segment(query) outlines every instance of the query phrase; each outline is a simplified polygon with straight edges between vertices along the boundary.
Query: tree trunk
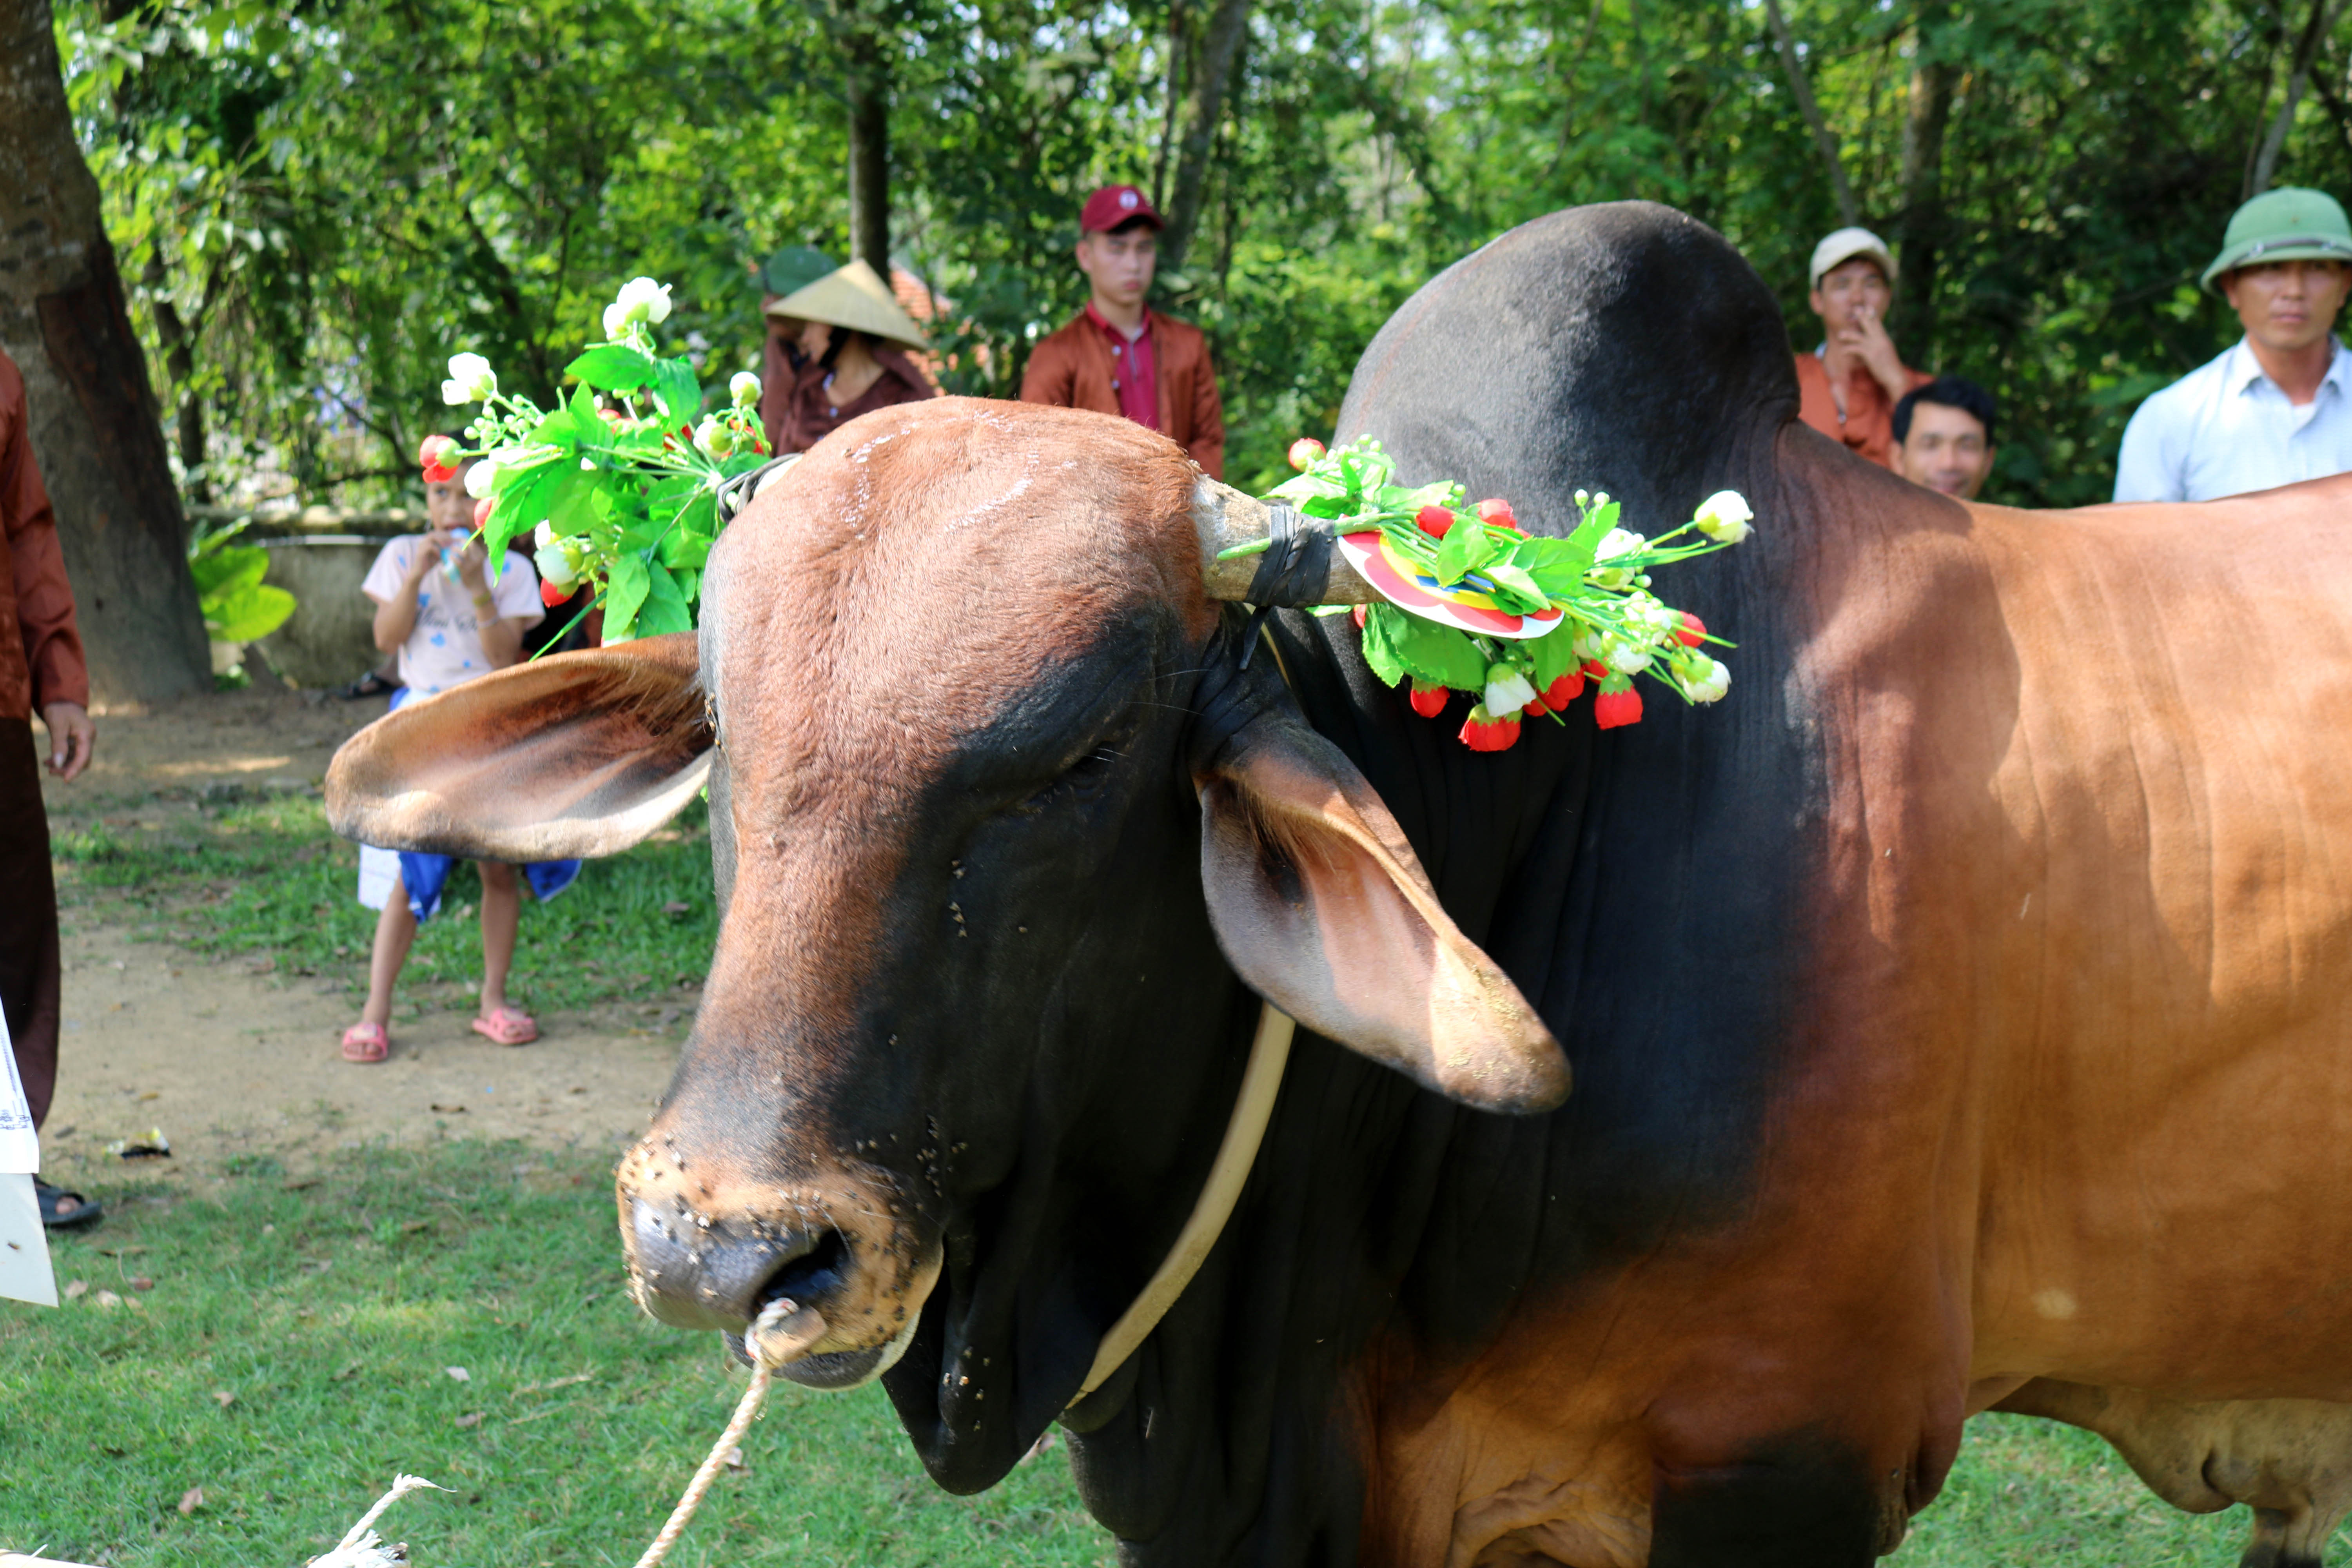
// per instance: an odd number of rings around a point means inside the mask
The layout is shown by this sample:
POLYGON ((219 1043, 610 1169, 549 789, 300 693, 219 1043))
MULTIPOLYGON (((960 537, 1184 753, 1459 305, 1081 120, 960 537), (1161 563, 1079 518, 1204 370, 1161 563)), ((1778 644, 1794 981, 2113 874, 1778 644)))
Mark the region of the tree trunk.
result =
MULTIPOLYGON (((1935 290, 1943 215, 1941 175, 1943 150, 1957 69, 1948 63, 1923 58, 1913 72, 1902 153, 1903 212, 1899 237, 1905 321, 1916 353, 1927 363, 1935 323, 1935 290)), ((1923 37, 1919 46, 1924 58, 1927 44, 1923 37)))
POLYGON ((210 686, 208 646, 185 553, 186 531, 142 351, 131 329, 112 248, 102 226, 99 189, 75 142, 63 87, 49 0, 0 0, 0 165, 19 172, 0 181, 0 345, 18 363, 27 386, 32 445, 51 494, 96 693, 107 700, 150 700, 210 686))
POLYGON ((1209 21, 1192 85, 1172 195, 1164 216, 1167 224, 1159 242, 1161 263, 1171 270, 1180 269, 1199 222, 1227 83, 1247 30, 1249 0, 1220 0, 1209 21))
POLYGON ((176 401, 176 437, 180 462, 188 498, 201 504, 213 500, 203 468, 206 455, 203 404, 194 389, 195 331, 183 320, 168 294, 169 275, 159 244, 143 279, 153 294, 152 312, 172 394, 176 401))
POLYGON ((1764 0, 1764 9, 1800 111, 1812 135, 1826 169, 1843 226, 1853 226, 1860 224, 1859 208, 1842 164, 1838 139, 1826 121, 1814 97, 1791 31, 1777 0, 1764 0))
POLYGON ((890 75, 881 40, 868 31, 848 39, 847 55, 849 228, 851 255, 866 261, 887 284, 890 278, 889 242, 888 121, 890 75))
POLYGON ((2295 46, 2284 100, 2261 143, 2247 184, 2247 199, 2270 190, 2300 99, 2309 83, 2312 65, 2326 38, 2342 15, 2345 0, 2314 0, 2308 21, 2295 46))

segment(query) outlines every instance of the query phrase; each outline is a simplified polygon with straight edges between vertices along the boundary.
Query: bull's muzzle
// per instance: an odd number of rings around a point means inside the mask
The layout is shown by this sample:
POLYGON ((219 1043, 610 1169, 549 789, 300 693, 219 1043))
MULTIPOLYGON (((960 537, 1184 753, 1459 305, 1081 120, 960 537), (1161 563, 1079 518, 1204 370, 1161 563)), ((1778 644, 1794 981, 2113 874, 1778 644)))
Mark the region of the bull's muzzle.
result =
POLYGON ((887 1171, 828 1171, 790 1183, 757 1182, 698 1170, 650 1137, 623 1161, 616 1191, 633 1296, 653 1317, 677 1327, 719 1331, 740 1356, 746 1329, 770 1302, 783 1299, 823 1314, 828 1331, 782 1374, 806 1386, 849 1387, 880 1375, 904 1350, 939 1269, 939 1247, 887 1171))

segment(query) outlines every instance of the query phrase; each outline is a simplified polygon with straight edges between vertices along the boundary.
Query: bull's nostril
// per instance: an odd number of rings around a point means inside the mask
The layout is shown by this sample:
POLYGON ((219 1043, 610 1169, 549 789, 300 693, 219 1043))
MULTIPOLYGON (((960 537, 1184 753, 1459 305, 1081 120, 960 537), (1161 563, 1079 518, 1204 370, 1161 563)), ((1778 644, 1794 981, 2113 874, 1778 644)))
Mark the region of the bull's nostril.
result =
POLYGON ((839 1287, 850 1256, 846 1241, 838 1231, 827 1230, 810 1239, 805 1250, 785 1262, 758 1289, 751 1303, 751 1315, 755 1317, 769 1302, 787 1298, 802 1305, 816 1304, 829 1298, 839 1287))

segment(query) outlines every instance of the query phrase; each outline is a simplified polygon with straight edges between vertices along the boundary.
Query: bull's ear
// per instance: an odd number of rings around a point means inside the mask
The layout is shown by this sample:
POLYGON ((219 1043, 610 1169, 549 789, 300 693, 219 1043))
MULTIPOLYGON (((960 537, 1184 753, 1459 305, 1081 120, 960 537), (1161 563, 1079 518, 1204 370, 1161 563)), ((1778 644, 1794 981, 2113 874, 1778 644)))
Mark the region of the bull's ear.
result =
POLYGON ((1569 1093, 1570 1068, 1556 1040, 1508 977, 1449 919, 1393 817, 1356 768, 1329 742, 1286 714, 1269 711, 1234 736, 1199 788, 1203 812, 1203 879, 1211 920, 1227 959, 1254 990, 1307 1026, 1468 1106, 1526 1114, 1554 1109, 1569 1093))
POLYGON ((330 825, 343 837, 383 847, 520 862, 605 856, 637 843, 681 809, 705 784, 713 739, 698 676, 697 638, 690 633, 645 638, 604 648, 549 657, 477 679, 437 696, 413 700, 355 735, 339 750, 328 772, 324 795, 330 825))

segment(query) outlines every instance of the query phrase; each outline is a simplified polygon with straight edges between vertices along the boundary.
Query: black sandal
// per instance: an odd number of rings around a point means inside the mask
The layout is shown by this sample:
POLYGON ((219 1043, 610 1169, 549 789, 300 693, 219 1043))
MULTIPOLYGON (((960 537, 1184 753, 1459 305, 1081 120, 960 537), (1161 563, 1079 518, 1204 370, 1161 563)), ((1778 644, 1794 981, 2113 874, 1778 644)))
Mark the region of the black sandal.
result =
POLYGON ((397 689, 398 682, 386 679, 379 671, 372 670, 338 689, 338 695, 345 700, 356 700, 386 695, 397 689))
POLYGON ((42 1223, 45 1228, 57 1229, 75 1228, 95 1221, 103 1215, 103 1205, 88 1199, 81 1194, 62 1189, 36 1180, 35 1186, 42 1223), (60 1205, 68 1200, 74 1206, 60 1213, 60 1205))

